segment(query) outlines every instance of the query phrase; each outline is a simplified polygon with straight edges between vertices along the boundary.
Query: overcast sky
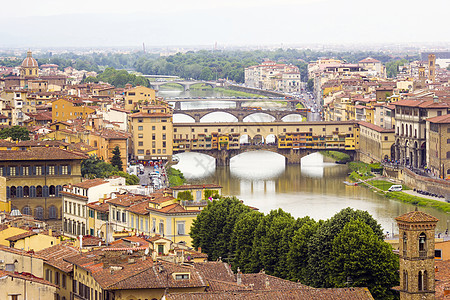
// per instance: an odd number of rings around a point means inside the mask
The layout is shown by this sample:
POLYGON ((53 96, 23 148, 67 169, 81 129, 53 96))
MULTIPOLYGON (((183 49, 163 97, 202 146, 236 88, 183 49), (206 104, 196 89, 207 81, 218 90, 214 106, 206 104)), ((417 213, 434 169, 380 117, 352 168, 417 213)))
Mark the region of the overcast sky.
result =
POLYGON ((0 45, 25 47, 64 46, 68 47, 81 46, 140 46, 144 41, 147 47, 174 45, 213 45, 216 41, 220 46, 233 45, 247 45, 329 43, 397 43, 420 42, 450 42, 450 0, 379 0, 375 1, 355 0, 167 0, 130 0, 126 1, 108 0, 77 0, 73 1, 57 0, 17 1, 2 1, 0 12, 0 45))

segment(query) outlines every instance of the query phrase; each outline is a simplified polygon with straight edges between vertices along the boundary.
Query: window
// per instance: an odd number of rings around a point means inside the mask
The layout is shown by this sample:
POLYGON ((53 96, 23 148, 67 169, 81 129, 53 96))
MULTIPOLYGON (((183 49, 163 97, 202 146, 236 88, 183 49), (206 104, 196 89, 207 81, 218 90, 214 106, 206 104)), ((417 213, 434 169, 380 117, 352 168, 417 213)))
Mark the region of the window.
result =
POLYGON ((126 213, 124 212, 122 212, 122 222, 126 222, 126 213))
POLYGON ((152 231, 155 232, 156 232, 156 219, 154 218, 152 218, 152 231))
POLYGON ((178 235, 185 235, 185 222, 183 221, 178 221, 177 224, 177 231, 178 235))
POLYGON ((141 131, 143 130, 143 126, 138 126, 138 130, 141 131))
POLYGON ((426 244, 426 237, 425 233, 421 233, 419 236, 419 257, 426 257, 426 251, 427 253, 426 244))
POLYGON ((403 235, 403 255, 405 256, 407 253, 407 235, 405 232, 403 235))
POLYGON ((141 141, 139 141, 138 144, 138 146, 143 146, 143 142, 141 141))
POLYGON ((36 166, 35 169, 35 175, 38 175, 36 176, 42 175, 42 166, 36 166))
POLYGON ((62 167, 61 165, 61 174, 63 175, 67 175, 68 173, 68 167, 67 165, 63 165, 62 167))
POLYGON ((60 274, 59 272, 55 272, 55 284, 59 286, 60 284, 60 274))
POLYGON ((115 209, 113 207, 112 212, 112 219, 115 219, 116 213, 115 209))
POLYGON ((55 166, 49 166, 48 169, 49 167, 48 175, 55 175, 55 166))
POLYGON ((143 134, 138 134, 138 138, 143 138, 143 134))
POLYGON ((152 140, 156 140, 156 136, 153 132, 152 136, 152 140))
POLYGON ((25 176, 29 176, 29 167, 27 166, 25 167, 23 167, 22 171, 22 175, 25 176))
POLYGON ((176 274, 175 277, 176 280, 188 279, 190 278, 189 274, 190 275, 189 273, 185 274, 176 274))
POLYGON ((386 141, 388 141, 388 136, 385 136, 384 139, 386 141))
POLYGON ((440 249, 435 249, 435 259, 442 259, 442 250, 440 249))
POLYGON ((140 154, 144 154, 144 149, 138 149, 137 153, 140 154))
POLYGON ((164 234, 164 225, 163 221, 160 221, 159 226, 159 234, 162 235, 164 234))
POLYGON ((9 167, 10 171, 10 176, 16 176, 16 167, 9 167))
POLYGON ((162 137, 163 140, 166 140, 166 134, 163 134, 162 137))
POLYGON ((138 121, 138 123, 143 123, 143 119, 141 118, 139 118, 138 121))

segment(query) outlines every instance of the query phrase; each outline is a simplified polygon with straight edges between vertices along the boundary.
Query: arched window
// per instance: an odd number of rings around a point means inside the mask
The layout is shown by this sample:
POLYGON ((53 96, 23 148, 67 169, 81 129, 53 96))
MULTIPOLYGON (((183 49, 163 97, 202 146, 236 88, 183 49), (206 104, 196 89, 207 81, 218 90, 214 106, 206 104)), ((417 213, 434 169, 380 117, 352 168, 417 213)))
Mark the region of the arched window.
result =
POLYGON ((426 237, 425 233, 421 233, 419 236, 419 257, 426 257, 426 251, 427 253, 426 244, 426 237))
POLYGON ((404 232, 403 237, 403 255, 406 256, 407 252, 407 236, 406 232, 404 232))
POLYGON ((51 185, 49 188, 49 195, 50 197, 54 197, 56 194, 56 189, 54 185, 51 185))
POLYGON ((30 207, 29 206, 25 206, 22 210, 22 214, 25 215, 32 215, 32 211, 30 207))
POLYGON ((25 197, 29 197, 30 195, 30 190, 29 186, 24 186, 23 189, 23 196, 25 197))
POLYGON ((40 186, 36 186, 36 197, 42 197, 43 195, 43 190, 42 186, 38 185, 40 186))
POLYGON ((39 206, 40 207, 36 207, 35 210, 35 218, 39 220, 42 220, 44 217, 44 210, 43 208, 39 206))
POLYGON ((412 125, 410 125, 409 128, 409 136, 412 136, 412 125))
POLYGON ((57 208, 53 205, 49 207, 49 219, 57 219, 57 208))
POLYGON ((424 271, 423 272, 423 277, 422 275, 423 283, 423 289, 424 291, 428 290, 428 277, 427 279, 428 275, 426 270, 424 271))
POLYGON ((15 186, 11 186, 10 189, 10 198, 15 198, 17 194, 17 190, 15 186))
POLYGON ((405 269, 403 272, 403 290, 408 290, 408 273, 405 269))
POLYGON ((418 289, 419 291, 423 291, 423 278, 422 271, 419 271, 418 278, 418 289))

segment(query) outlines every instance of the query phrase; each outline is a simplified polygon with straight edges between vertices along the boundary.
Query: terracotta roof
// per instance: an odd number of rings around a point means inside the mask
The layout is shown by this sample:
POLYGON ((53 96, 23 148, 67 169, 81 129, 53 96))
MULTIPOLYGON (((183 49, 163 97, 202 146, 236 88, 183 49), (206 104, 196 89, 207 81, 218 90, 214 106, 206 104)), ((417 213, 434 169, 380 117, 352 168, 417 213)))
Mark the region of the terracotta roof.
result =
POLYGON ((6 240, 10 241, 15 242, 22 239, 33 236, 39 234, 33 231, 28 231, 20 234, 19 234, 6 238, 6 240))
POLYGON ((200 189, 217 188, 222 188, 222 186, 214 184, 206 184, 202 185, 186 185, 174 186, 170 188, 173 190, 181 190, 196 189, 200 189))
POLYGON ((432 123, 437 123, 446 124, 450 123, 450 114, 445 114, 447 115, 438 116, 430 118, 429 118, 425 121, 428 121, 432 123))
POLYGON ((10 272, 2 270, 0 270, 0 277, 9 276, 15 278, 29 281, 54 287, 56 288, 57 286, 48 281, 45 280, 34 276, 35 275, 22 273, 22 274, 14 272, 10 272))
POLYGON ((109 212, 109 204, 106 202, 100 203, 102 202, 96 201, 98 202, 89 203, 86 205, 90 208, 97 211, 104 212, 104 213, 109 212))
POLYGON ((448 103, 444 102, 435 102, 432 100, 414 100, 408 99, 406 100, 402 100, 395 102, 392 103, 393 105, 398 106, 419 107, 422 108, 449 108, 449 107, 448 103))
POLYGON ((134 204, 140 203, 148 199, 148 197, 143 195, 127 194, 122 195, 118 194, 117 193, 116 198, 111 198, 107 200, 109 204, 120 205, 118 206, 128 207, 134 204))
POLYGON ((64 261, 64 257, 65 258, 73 256, 80 254, 78 250, 70 246, 62 244, 60 244, 47 248, 35 253, 45 258, 46 258, 46 263, 62 271, 67 273, 73 270, 73 266, 70 262, 64 261))
POLYGON ((433 216, 428 214, 421 211, 413 211, 400 216, 399 216, 395 218, 397 221, 410 223, 421 222, 438 222, 439 220, 433 216))
POLYGON ((273 290, 296 289, 302 288, 305 289, 310 289, 311 287, 306 286, 300 283, 295 282, 268 275, 263 272, 259 272, 261 273, 242 274, 242 284, 252 286, 254 290, 269 290, 267 289, 273 290))
POLYGON ((226 282, 235 282, 235 275, 231 269, 229 265, 221 261, 212 262, 211 260, 207 262, 199 262, 193 263, 194 268, 198 270, 204 274, 207 279, 216 280, 226 282))
POLYGON ((72 185, 75 187, 77 187, 86 189, 107 183, 109 182, 105 180, 100 178, 94 178, 96 179, 91 179, 75 184, 72 185))
POLYGON ((360 126, 366 127, 381 133, 395 133, 395 129, 386 129, 381 127, 374 124, 363 121, 360 121, 358 122, 360 126))
POLYGON ((224 300, 243 299, 247 300, 251 299, 266 300, 273 300, 284 299, 288 300, 293 299, 316 300, 321 300, 325 299, 332 300, 372 300, 374 299, 367 288, 334 288, 330 289, 300 289, 278 290, 242 291, 232 291, 216 292, 172 294, 170 293, 165 295, 165 299, 170 300, 188 300, 192 299, 201 300, 205 299, 218 300, 224 300))
POLYGON ((28 150, 0 150, 0 161, 30 160, 81 160, 87 158, 87 156, 79 153, 75 153, 55 147, 34 147, 28 150))
POLYGON ((358 62, 363 63, 379 63, 380 61, 370 57, 367 57, 367 58, 360 61, 358 62))
POLYGON ((45 260, 45 258, 39 255, 35 254, 34 255, 34 251, 26 251, 19 249, 9 247, 2 245, 0 245, 0 251, 3 251, 19 255, 31 257, 31 256, 34 258, 45 260))
POLYGON ((449 295, 448 294, 445 298, 444 295, 444 291, 446 290, 450 290, 450 260, 445 260, 447 261, 435 261, 435 274, 436 284, 435 288, 436 292, 436 298, 437 300, 450 299, 449 295))

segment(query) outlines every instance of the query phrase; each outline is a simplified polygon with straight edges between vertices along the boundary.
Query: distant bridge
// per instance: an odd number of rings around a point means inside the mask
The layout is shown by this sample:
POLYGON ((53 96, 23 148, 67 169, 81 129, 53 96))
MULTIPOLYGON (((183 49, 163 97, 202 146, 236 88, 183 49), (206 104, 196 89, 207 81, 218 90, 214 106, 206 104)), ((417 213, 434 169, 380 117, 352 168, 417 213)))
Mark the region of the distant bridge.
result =
POLYGON ((234 98, 228 97, 230 98, 191 98, 169 99, 166 100, 170 103, 174 103, 174 110, 181 110, 181 103, 186 102, 204 102, 209 101, 230 102, 234 102, 237 110, 242 108, 242 103, 253 102, 257 101, 258 102, 267 102, 282 101, 287 103, 287 108, 294 110, 299 103, 304 104, 300 100, 294 99, 287 100, 283 99, 259 98, 234 98))
MULTIPOLYGON (((183 87, 185 91, 188 91, 192 85, 199 84, 207 85, 213 88, 214 88, 219 85, 215 82, 199 81, 193 80, 195 81, 185 80, 172 80, 168 81, 150 81, 150 85, 154 88, 159 90, 161 86, 168 84, 177 84, 183 87)), ((149 77, 147 76, 143 75, 145 76, 143 77, 149 77)))
POLYGON ((218 112, 222 112, 227 113, 237 118, 238 122, 243 122, 244 118, 259 113, 265 114, 274 117, 276 122, 281 122, 283 118, 289 115, 300 115, 307 118, 307 111, 285 110, 248 110, 236 108, 209 108, 207 109, 197 109, 187 110, 175 109, 173 113, 176 114, 183 114, 192 117, 196 122, 200 122, 200 119, 207 115, 211 113, 218 112))

